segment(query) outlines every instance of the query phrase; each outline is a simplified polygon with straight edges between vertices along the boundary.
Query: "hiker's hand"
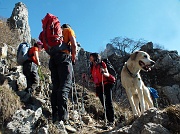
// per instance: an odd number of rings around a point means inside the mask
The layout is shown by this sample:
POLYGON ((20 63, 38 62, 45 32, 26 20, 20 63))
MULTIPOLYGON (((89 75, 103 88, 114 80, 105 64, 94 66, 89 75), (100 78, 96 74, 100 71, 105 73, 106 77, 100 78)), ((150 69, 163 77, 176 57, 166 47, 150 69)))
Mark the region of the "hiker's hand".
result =
POLYGON ((86 74, 84 72, 82 75, 83 80, 85 78, 86 74))
POLYGON ((100 70, 103 75, 105 71, 102 67, 100 70))
POLYGON ((41 64, 42 63, 38 62, 38 66, 41 66, 41 64))
POLYGON ((88 81, 88 75, 85 73, 83 73, 82 76, 83 81, 86 81, 84 82, 88 81))
POLYGON ((76 57, 73 53, 72 55, 72 61, 75 62, 76 58, 76 57))
POLYGON ((86 78, 86 74, 84 72, 82 75, 83 80, 84 79, 86 78))
POLYGON ((75 63, 76 57, 72 55, 72 64, 75 65, 75 63))

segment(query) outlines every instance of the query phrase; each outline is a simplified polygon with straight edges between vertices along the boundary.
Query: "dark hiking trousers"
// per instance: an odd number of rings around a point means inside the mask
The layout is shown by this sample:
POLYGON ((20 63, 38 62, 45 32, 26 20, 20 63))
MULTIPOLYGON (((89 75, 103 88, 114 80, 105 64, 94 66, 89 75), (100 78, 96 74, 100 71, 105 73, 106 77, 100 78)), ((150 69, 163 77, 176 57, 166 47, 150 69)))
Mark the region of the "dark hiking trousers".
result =
POLYGON ((51 97, 52 115, 53 118, 57 118, 57 120, 67 121, 68 119, 68 96, 70 91, 72 87, 72 65, 71 58, 68 54, 60 52, 59 52, 51 56, 49 63, 49 68, 51 72, 51 76, 53 87, 51 97), (58 112, 58 119, 56 116, 58 112))
POLYGON ((37 65, 33 62, 29 60, 28 60, 24 62, 23 67, 23 73, 26 77, 27 85, 26 91, 30 93, 32 93, 39 85, 39 80, 38 69, 37 65))
MULTIPOLYGON (((109 122, 114 122, 114 110, 112 102, 112 89, 114 85, 112 84, 105 84, 104 86, 105 100, 106 111, 107 119, 109 122)), ((101 102, 101 103, 103 106, 104 108, 104 104, 103 101, 104 103, 103 99, 104 101, 103 96, 103 91, 102 86, 98 86, 97 88, 96 86, 96 93, 98 96, 101 102)))

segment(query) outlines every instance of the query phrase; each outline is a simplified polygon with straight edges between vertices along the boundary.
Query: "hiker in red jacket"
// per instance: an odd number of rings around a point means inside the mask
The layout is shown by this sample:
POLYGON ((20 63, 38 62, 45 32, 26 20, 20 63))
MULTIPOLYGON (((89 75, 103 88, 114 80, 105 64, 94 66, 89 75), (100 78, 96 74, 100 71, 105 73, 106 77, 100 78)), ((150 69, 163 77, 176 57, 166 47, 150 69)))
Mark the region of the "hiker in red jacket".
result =
POLYGON ((38 66, 40 65, 39 56, 39 52, 41 51, 42 47, 42 42, 39 42, 39 41, 33 44, 35 45, 28 50, 29 59, 23 63, 23 73, 26 77, 27 84, 27 88, 25 90, 26 92, 31 94, 39 85, 39 77, 38 73, 37 69, 38 71, 38 66))
POLYGON ((99 98, 101 102, 104 107, 104 111, 107 116, 108 123, 107 125, 108 129, 112 129, 113 128, 115 124, 114 123, 114 110, 112 102, 112 91, 114 84, 107 80, 110 75, 107 69, 105 62, 101 61, 101 56, 97 53, 91 53, 90 56, 91 67, 91 71, 92 79, 96 87, 96 93, 99 98), (104 93, 105 96, 103 96, 103 91, 104 93), (104 104, 105 102, 105 106, 104 104))

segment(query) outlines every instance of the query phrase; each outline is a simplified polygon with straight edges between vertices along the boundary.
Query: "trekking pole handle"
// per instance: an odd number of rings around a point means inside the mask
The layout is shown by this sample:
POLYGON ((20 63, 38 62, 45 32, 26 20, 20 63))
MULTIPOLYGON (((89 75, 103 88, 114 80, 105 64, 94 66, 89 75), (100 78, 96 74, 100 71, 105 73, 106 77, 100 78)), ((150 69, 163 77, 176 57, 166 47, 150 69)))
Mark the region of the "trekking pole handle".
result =
POLYGON ((102 67, 101 70, 101 74, 104 74, 105 71, 102 67))

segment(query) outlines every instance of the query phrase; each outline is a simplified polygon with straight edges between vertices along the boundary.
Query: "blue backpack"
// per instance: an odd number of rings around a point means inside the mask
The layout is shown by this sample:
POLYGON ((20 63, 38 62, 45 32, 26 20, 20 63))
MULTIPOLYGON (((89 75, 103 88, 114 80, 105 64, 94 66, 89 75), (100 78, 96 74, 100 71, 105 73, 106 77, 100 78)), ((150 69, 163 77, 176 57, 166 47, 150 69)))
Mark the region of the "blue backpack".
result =
POLYGON ((159 96, 157 90, 151 87, 148 87, 149 90, 152 97, 155 98, 159 98, 159 96))
POLYGON ((18 46, 17 55, 17 62, 19 65, 23 65, 24 62, 28 60, 29 56, 28 54, 29 50, 31 47, 31 45, 27 43, 22 43, 18 46))

